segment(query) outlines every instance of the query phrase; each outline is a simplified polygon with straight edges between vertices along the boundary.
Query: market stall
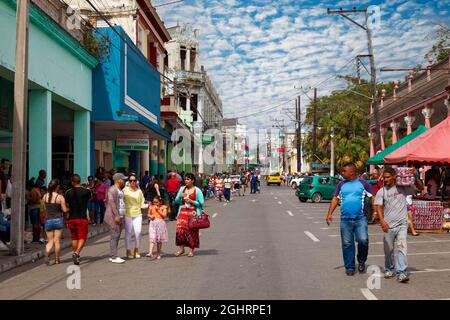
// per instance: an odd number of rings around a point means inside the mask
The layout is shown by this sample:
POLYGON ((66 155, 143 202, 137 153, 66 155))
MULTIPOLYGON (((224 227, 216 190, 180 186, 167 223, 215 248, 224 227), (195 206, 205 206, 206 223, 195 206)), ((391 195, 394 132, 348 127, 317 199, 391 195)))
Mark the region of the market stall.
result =
MULTIPOLYGON (((384 157, 385 164, 405 165, 423 165, 427 166, 436 165, 443 167, 450 167, 450 117, 449 117, 434 127, 419 135, 414 139, 384 157)), ((446 230, 450 230, 450 200, 446 199, 443 191, 440 196, 433 199, 428 199, 418 198, 413 200, 413 205, 415 208, 413 223, 416 230, 424 232, 428 231, 437 232, 446 230)), ((444 182, 444 188, 446 187, 444 182)))

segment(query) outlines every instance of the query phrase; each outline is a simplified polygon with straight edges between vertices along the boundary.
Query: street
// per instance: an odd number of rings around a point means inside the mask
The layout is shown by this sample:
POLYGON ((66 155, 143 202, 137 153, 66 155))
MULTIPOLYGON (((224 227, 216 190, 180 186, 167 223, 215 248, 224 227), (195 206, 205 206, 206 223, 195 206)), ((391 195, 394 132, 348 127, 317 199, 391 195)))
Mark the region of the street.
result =
MULTIPOLYGON (((381 289, 367 290, 368 274, 357 274, 353 277, 345 276, 341 254, 337 211, 333 224, 328 228, 323 220, 329 203, 300 203, 294 195, 294 191, 287 187, 263 187, 261 194, 235 198, 230 204, 207 201, 206 209, 211 218, 211 229, 201 230, 200 247, 193 259, 185 256, 176 258, 173 254, 176 250, 174 243, 175 222, 169 222, 170 241, 163 246, 163 259, 150 261, 145 257, 118 265, 108 262, 109 252, 109 235, 90 239, 82 255, 81 272, 81 289, 67 290, 67 268, 72 265, 71 252, 65 250, 61 265, 45 266, 42 260, 29 264, 0 275, 0 299, 197 299, 392 299, 450 299, 448 288, 450 281, 450 240, 447 234, 422 234, 414 239, 408 238, 411 281, 407 284, 399 284, 393 279, 387 280, 381 278, 381 289)), ((370 242, 368 265, 383 266, 384 260, 381 229, 377 225, 369 226, 370 242)), ((146 231, 141 249, 143 253, 148 252, 148 232, 146 231)), ((120 250, 125 254, 124 244, 122 239, 120 250)))

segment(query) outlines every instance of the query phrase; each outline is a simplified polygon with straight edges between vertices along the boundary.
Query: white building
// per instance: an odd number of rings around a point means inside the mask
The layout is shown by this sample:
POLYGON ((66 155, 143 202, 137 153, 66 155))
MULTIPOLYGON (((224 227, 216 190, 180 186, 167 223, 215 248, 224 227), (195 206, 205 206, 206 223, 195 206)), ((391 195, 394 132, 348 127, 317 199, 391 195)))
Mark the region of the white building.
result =
MULTIPOLYGON (((164 99, 162 109, 162 115, 176 113, 183 123, 183 125, 193 131, 196 143, 202 145, 210 143, 209 136, 202 136, 202 133, 209 129, 221 129, 223 118, 223 112, 221 99, 207 73, 200 64, 199 30, 193 30, 189 24, 182 26, 178 25, 168 29, 171 39, 165 45, 168 55, 168 65, 165 72, 166 76, 175 82, 175 87, 169 88, 165 92, 169 99, 164 99)), ((193 171, 197 171, 201 173, 210 174, 214 172, 214 166, 204 164, 202 157, 203 147, 199 146, 197 151, 199 161, 198 165, 194 164, 193 171)))

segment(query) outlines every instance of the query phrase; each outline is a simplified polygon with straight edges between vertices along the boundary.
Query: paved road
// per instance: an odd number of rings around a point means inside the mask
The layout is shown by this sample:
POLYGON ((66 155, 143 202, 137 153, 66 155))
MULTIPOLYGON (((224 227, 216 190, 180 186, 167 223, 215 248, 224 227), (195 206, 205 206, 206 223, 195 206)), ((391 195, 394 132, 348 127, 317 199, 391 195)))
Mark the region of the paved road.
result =
MULTIPOLYGON (((450 234, 423 234, 409 240, 411 280, 410 284, 399 284, 393 279, 380 279, 381 289, 367 290, 368 274, 349 277, 344 274, 340 245, 338 214, 332 226, 328 228, 323 220, 329 203, 301 203, 295 198, 293 190, 286 187, 263 187, 262 193, 238 198, 227 205, 209 200, 206 208, 212 219, 212 228, 201 231, 201 247, 195 258, 174 257, 174 222, 169 223, 170 242, 163 247, 164 254, 161 260, 150 261, 146 258, 128 261, 121 266, 108 263, 109 237, 101 236, 90 240, 84 252, 81 267, 81 290, 67 290, 67 268, 72 265, 69 251, 65 251, 62 265, 48 267, 39 262, 0 275, 0 299, 214 299, 450 299, 450 234)), ((384 262, 381 229, 377 226, 369 226, 370 254, 368 264, 383 266, 384 262)), ((144 225, 144 239, 141 249, 145 254, 148 250, 147 225, 144 225)), ((125 254, 122 239, 120 250, 125 254)))

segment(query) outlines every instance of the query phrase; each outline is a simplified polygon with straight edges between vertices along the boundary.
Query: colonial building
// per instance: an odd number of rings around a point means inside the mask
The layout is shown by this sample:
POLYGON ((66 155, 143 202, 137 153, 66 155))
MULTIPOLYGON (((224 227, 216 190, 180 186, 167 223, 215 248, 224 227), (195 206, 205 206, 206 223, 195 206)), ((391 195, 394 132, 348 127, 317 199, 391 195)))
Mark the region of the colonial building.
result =
MULTIPOLYGON (((448 58, 434 65, 431 59, 426 71, 416 74, 411 70, 405 82, 401 83, 396 82, 393 92, 382 92, 379 106, 381 133, 381 149, 384 149, 388 143, 394 143, 400 138, 410 133, 417 128, 418 125, 422 124, 429 128, 436 125, 447 117, 450 111, 448 106, 449 92, 445 90, 450 84, 450 59, 448 58), (388 130, 392 130, 392 141, 385 141, 386 134, 388 130)), ((374 115, 372 112, 371 117, 370 136, 371 142, 370 157, 376 153, 374 139, 375 141, 375 126, 374 115)))
POLYGON ((201 134, 210 129, 221 129, 223 118, 222 102, 213 84, 200 62, 199 30, 193 30, 188 23, 183 26, 178 25, 168 29, 171 39, 165 45, 168 55, 168 67, 166 71, 166 76, 174 81, 174 86, 165 90, 166 96, 163 102, 161 117, 171 122, 173 126, 190 130, 196 148, 198 163, 193 163, 194 154, 191 159, 184 158, 184 164, 176 166, 181 171, 196 171, 207 174, 213 173, 214 166, 205 164, 202 159, 203 145, 211 143, 209 136, 201 134))
MULTIPOLYGON (((109 55, 103 55, 104 60, 108 67, 101 66, 103 72, 97 73, 96 84, 102 79, 110 81, 120 81, 121 95, 115 98, 125 101, 110 101, 113 112, 120 112, 119 119, 115 113, 111 118, 111 112, 102 109, 104 105, 96 105, 100 109, 95 114, 95 164, 109 168, 110 162, 116 168, 130 168, 142 175, 148 169, 151 175, 161 175, 166 172, 167 160, 167 145, 172 129, 169 123, 160 120, 160 108, 164 94, 164 74, 167 63, 167 56, 164 44, 171 39, 168 32, 156 11, 149 0, 97 1, 92 1, 96 9, 84 0, 76 0, 77 5, 81 10, 81 14, 91 21, 93 25, 103 31, 95 33, 100 43, 105 37, 113 37, 109 49, 113 57, 122 57, 114 63, 118 65, 110 65, 109 55), (147 147, 136 151, 130 143, 117 148, 117 142, 129 141, 141 141, 148 139, 147 147), (120 36, 109 31, 105 31, 110 25, 119 26, 120 36), (135 117, 142 120, 138 125, 130 118, 135 117), (118 66, 125 69, 117 71, 113 68, 118 66), (110 78, 112 72, 116 75, 115 79, 110 78), (142 55, 138 54, 134 46, 142 55), (138 69, 131 69, 134 65, 138 69)), ((114 92, 103 86, 103 94, 114 92)), ((97 97, 99 103, 105 99, 97 97)))

